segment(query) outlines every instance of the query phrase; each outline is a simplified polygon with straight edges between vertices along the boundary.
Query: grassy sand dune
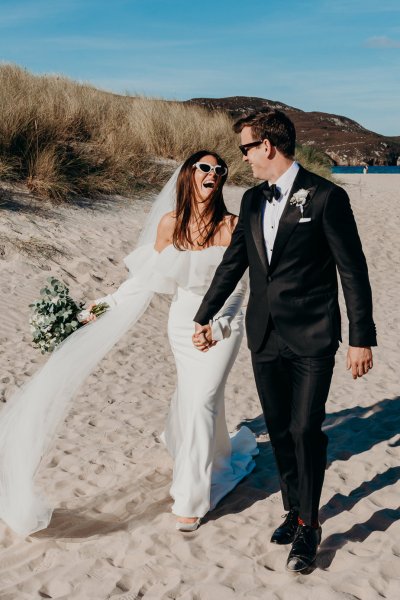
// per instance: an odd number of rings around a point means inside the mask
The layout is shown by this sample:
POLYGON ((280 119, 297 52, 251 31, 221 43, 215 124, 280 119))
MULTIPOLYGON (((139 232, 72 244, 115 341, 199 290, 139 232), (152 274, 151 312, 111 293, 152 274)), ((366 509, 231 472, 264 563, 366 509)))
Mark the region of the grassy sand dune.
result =
MULTIPOLYGON (((205 148, 219 152, 230 166, 230 183, 249 185, 254 184, 237 148, 237 137, 232 130, 232 120, 223 112, 210 112, 202 108, 159 99, 115 95, 57 76, 35 76, 17 66, 5 65, 0 67, 0 103, 3 108, 0 123, 0 179, 26 182, 30 191, 41 197, 64 199, 75 194, 88 197, 112 193, 129 194, 140 185, 162 185, 173 169, 174 161, 180 161, 196 150, 205 148)), ((302 164, 327 175, 329 171, 326 159, 314 149, 298 147, 298 157, 302 164)))

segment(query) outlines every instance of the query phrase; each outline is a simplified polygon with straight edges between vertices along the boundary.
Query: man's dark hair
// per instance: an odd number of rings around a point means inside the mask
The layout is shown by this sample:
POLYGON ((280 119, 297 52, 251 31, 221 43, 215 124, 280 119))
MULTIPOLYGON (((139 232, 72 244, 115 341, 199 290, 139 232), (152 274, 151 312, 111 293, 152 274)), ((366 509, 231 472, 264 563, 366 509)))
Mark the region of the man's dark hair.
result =
POLYGON ((233 126, 235 133, 240 133, 244 127, 251 127, 253 138, 261 140, 268 139, 272 145, 276 147, 280 152, 288 158, 293 158, 295 152, 296 132, 293 122, 283 112, 276 109, 267 108, 262 110, 253 112, 237 120, 233 126))

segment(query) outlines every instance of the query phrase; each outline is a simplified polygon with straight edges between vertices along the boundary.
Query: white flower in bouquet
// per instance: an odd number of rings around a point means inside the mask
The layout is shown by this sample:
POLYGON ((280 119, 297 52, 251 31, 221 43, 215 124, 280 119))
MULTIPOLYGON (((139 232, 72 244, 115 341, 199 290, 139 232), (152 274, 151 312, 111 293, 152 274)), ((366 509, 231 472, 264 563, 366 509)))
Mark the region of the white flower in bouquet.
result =
POLYGON ((91 312, 97 316, 101 315, 110 307, 105 302, 92 307, 91 311, 86 310, 82 310, 84 305, 73 300, 69 295, 69 288, 62 282, 53 277, 47 279, 48 285, 40 291, 41 298, 30 305, 33 310, 30 319, 30 326, 33 337, 34 345, 40 349, 42 353, 54 351, 55 347, 80 327, 84 325, 91 312))

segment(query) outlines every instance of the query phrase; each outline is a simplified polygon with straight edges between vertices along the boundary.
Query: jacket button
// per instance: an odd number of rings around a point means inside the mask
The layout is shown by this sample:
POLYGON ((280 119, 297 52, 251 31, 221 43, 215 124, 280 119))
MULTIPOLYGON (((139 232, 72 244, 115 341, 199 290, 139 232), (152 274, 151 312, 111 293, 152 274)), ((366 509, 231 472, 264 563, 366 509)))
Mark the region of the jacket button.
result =
POLYGON ((268 276, 267 279, 268 282, 271 282, 272 281, 272 277, 270 276, 268 276))

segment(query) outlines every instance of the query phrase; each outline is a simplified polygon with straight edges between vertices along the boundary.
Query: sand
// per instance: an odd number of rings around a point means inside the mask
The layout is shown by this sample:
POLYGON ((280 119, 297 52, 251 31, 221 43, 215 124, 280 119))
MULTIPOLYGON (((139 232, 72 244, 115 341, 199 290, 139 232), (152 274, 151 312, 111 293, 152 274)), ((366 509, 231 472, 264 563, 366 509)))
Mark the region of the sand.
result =
MULTIPOLYGON (((36 482, 56 508, 49 528, 22 540, 0 521, 0 600, 32 600, 38 598, 148 600, 172 599, 211 600, 248 599, 311 600, 400 598, 399 422, 400 402, 398 387, 399 349, 400 241, 399 175, 339 175, 351 198, 370 271, 379 344, 375 352, 375 366, 365 379, 354 381, 345 368, 348 329, 344 318, 344 342, 338 353, 325 424, 330 439, 329 459, 321 505, 323 539, 314 570, 308 575, 294 575, 284 571, 288 548, 271 545, 268 539, 283 515, 275 466, 254 385, 248 351, 245 342, 228 381, 226 399, 228 424, 231 431, 244 422, 257 432, 260 450, 255 471, 213 511, 195 534, 175 532, 169 493, 172 463, 159 439, 176 379, 174 365, 166 337, 168 298, 156 297, 139 324, 120 341, 89 378, 72 403, 52 447, 42 463, 36 482)), ((59 207, 31 200, 22 190, 0 193, 0 304, 1 324, 0 395, 4 402, 46 359, 32 347, 28 323, 29 305, 50 273, 69 283, 72 297, 89 300, 111 291, 126 277, 122 258, 132 249, 150 205, 149 199, 127 200, 121 197, 92 206, 83 202, 59 207)), ((237 209, 243 189, 230 188, 226 191, 230 206, 237 209)))

